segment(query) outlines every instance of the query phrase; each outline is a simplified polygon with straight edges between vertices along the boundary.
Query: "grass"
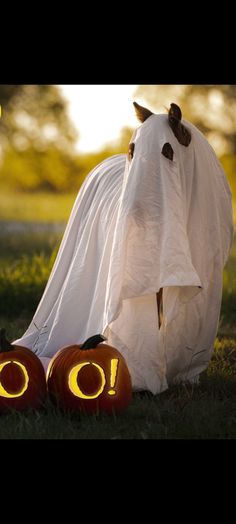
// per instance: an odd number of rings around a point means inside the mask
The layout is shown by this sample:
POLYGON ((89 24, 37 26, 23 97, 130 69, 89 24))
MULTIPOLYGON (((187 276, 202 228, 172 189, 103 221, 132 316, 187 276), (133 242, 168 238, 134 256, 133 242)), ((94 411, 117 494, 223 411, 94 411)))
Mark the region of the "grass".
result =
MULTIPOLYGON (((47 398, 41 409, 36 411, 10 412, 0 415, 0 439, 159 439, 236 439, 236 237, 224 273, 224 284, 220 323, 213 356, 208 368, 201 376, 199 385, 191 386, 173 386, 163 393, 156 396, 146 393, 134 393, 131 404, 124 413, 111 417, 105 414, 98 416, 88 416, 77 413, 64 413, 55 408, 47 398)), ((28 230, 24 233, 1 234, 0 267, 0 327, 6 327, 10 341, 22 335, 28 326, 48 279, 63 232, 38 232, 33 234, 28 230)), ((49 221, 51 209, 45 217, 49 221)), ((36 218, 31 213, 30 217, 31 221, 36 218)), ((14 221, 17 216, 11 215, 14 221)), ((62 206, 65 214, 66 206, 62 206)))
POLYGON ((11 319, 23 315, 31 315, 35 309, 46 285, 60 242, 62 235, 61 233, 38 233, 33 235, 27 231, 26 234, 20 234, 4 235, 0 237, 3 248, 0 253, 0 314, 11 319))
POLYGON ((30 194, 24 193, 16 194, 0 193, 0 221, 6 220, 4 221, 19 220, 23 221, 60 222, 68 221, 67 220, 75 200, 76 194, 70 194, 40 193, 30 194))
POLYGON ((221 312, 221 331, 224 325, 224 333, 236 333, 236 235, 234 235, 234 240, 233 245, 231 249, 230 256, 224 270, 223 277, 223 296, 221 312))
POLYGON ((196 386, 176 386, 157 396, 146 393, 134 393, 131 404, 123 413, 112 417, 105 414, 89 416, 77 412, 71 413, 61 412, 47 399, 41 409, 36 411, 15 412, 2 414, 0 418, 0 438, 9 439, 130 439, 229 439, 236 438, 236 337, 225 339, 217 339, 213 358, 207 371, 202 374, 200 385, 196 386))
MULTIPOLYGON (((41 193, 30 194, 26 193, 13 194, 0 192, 0 221, 11 221, 20 220, 26 222, 66 222, 69 217, 72 208, 77 195, 72 193, 67 194, 41 193)), ((236 224, 236 197, 233 201, 233 212, 236 224)))

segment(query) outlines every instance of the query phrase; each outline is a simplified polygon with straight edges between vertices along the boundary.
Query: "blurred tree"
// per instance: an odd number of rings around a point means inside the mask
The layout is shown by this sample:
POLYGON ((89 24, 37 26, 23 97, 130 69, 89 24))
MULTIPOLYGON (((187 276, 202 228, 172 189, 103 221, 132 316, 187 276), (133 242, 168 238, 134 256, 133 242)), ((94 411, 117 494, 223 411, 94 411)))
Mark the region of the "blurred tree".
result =
MULTIPOLYGON (((117 142, 116 146, 119 153, 127 153, 128 151, 128 147, 132 137, 134 130, 133 128, 127 127, 123 127, 121 130, 120 135, 117 142)), ((137 127, 139 124, 137 120, 137 122, 137 127)))
POLYGON ((77 156, 76 162, 77 166, 77 182, 81 185, 88 173, 100 163, 107 158, 114 155, 121 154, 128 154, 128 146, 132 136, 134 129, 127 127, 121 129, 119 137, 115 140, 108 143, 101 149, 93 153, 87 153, 77 156))
POLYGON ((155 112, 165 112, 169 107, 171 102, 175 102, 181 106, 183 117, 192 122, 206 135, 209 141, 219 155, 226 153, 236 154, 236 85, 140 85, 136 92, 136 97, 141 97, 141 104, 146 101, 149 108, 155 112))
POLYGON ((1 163, 0 176, 1 188, 6 191, 13 191, 17 190, 30 191, 44 190, 55 191, 72 191, 79 188, 77 178, 80 174, 81 168, 76 164, 74 145, 77 138, 77 133, 67 114, 67 103, 62 96, 58 87, 51 85, 0 85, 0 102, 2 109, 2 117, 0 121, 0 159, 1 163))
POLYGON ((10 147, 18 151, 24 151, 30 148, 40 151, 46 150, 48 145, 53 146, 70 153, 77 136, 77 134, 67 114, 67 103, 63 98, 58 87, 53 85, 0 85, 0 103, 2 107, 2 117, 0 120, 0 150, 1 156, 10 147))
POLYGON ((81 163, 73 156, 52 146, 48 146, 45 151, 39 151, 32 148, 28 148, 24 151, 17 151, 12 148, 8 149, 4 157, 3 165, 0 170, 0 185, 3 192, 25 191, 32 192, 40 191, 51 192, 73 192, 79 189, 81 182, 81 176, 82 170, 81 163))
POLYGON ((227 175, 227 178, 230 185, 232 191, 233 199, 236 200, 236 175, 235 177, 236 171, 236 155, 235 155, 226 154, 222 156, 220 160, 227 175))
MULTIPOLYGON (((121 128, 119 136, 115 139, 106 143, 102 149, 98 152, 94 154, 94 156, 101 155, 101 153, 105 159, 105 155, 109 156, 117 154, 126 154, 128 151, 128 147, 134 132, 134 129, 127 126, 122 128, 121 128)), ((141 125, 139 124, 141 123, 138 124, 138 120, 136 125, 141 125)))

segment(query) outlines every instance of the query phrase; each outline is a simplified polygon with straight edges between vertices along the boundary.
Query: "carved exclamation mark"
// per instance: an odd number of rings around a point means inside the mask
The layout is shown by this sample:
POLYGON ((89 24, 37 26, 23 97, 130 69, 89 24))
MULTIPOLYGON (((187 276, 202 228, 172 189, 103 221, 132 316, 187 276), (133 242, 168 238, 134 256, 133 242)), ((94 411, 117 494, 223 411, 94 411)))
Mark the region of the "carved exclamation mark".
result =
MULTIPOLYGON (((116 380, 117 371, 118 367, 119 359, 111 359, 111 367, 110 384, 111 388, 114 388, 116 380)), ((109 395, 115 395, 116 393, 117 392, 113 389, 110 389, 108 392, 109 395)))

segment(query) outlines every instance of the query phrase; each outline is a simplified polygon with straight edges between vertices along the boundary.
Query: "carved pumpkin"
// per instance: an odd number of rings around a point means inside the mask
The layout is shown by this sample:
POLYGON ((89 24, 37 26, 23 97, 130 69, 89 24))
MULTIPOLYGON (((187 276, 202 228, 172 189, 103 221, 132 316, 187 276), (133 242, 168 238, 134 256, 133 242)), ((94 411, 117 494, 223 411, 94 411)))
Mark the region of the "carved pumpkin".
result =
POLYGON ((113 347, 103 343, 106 339, 100 335, 95 335, 87 340, 83 345, 71 345, 63 348, 57 352, 50 362, 47 372, 47 380, 48 392, 52 400, 57 403, 58 407, 65 409, 80 410, 89 413, 98 413, 102 411, 109 413, 119 412, 125 409, 130 403, 132 396, 132 391, 131 378, 124 357, 113 347))
POLYGON ((32 351, 27 348, 11 344, 6 338, 4 329, 0 329, 0 411, 6 411, 12 409, 22 410, 28 408, 39 408, 47 393, 46 384, 46 379, 44 369, 38 357, 32 351))

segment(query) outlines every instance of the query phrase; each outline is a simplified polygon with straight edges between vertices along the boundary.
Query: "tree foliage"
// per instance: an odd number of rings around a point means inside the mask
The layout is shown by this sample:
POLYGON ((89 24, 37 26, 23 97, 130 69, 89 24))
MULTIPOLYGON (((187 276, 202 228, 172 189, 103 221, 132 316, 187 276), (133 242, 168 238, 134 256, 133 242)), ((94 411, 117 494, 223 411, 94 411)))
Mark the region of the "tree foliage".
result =
POLYGON ((169 107, 171 102, 175 102, 181 106, 183 117, 192 122, 204 133, 218 154, 231 153, 236 154, 236 85, 140 85, 135 96, 143 98, 154 112, 165 112, 169 107))
POLYGON ((82 166, 77 161, 76 157, 69 155, 66 152, 58 150, 56 147, 50 146, 44 151, 38 151, 31 147, 24 151, 19 152, 12 148, 6 152, 2 166, 0 170, 0 184, 3 191, 8 192, 20 191, 27 192, 46 191, 53 192, 72 192, 77 190, 81 182, 82 170, 82 166))
POLYGON ((65 151, 70 152, 77 136, 75 129, 68 116, 67 111, 67 103, 63 98, 57 86, 49 85, 0 85, 0 103, 2 107, 2 117, 0 120, 0 150, 2 157, 7 149, 11 148, 17 151, 24 151, 29 148, 39 151, 45 151, 49 145, 65 151))
POLYGON ((85 154, 77 154, 73 148, 76 137, 76 133, 67 113, 67 103, 63 98, 57 86, 45 85, 0 85, 0 103, 2 107, 2 117, 0 121, 0 151, 1 155, 0 176, 0 183, 3 191, 16 191, 35 192, 39 191, 70 192, 77 191, 90 170, 107 157, 119 153, 126 153, 133 131, 129 128, 123 128, 117 141, 109 142, 100 152, 85 154))

